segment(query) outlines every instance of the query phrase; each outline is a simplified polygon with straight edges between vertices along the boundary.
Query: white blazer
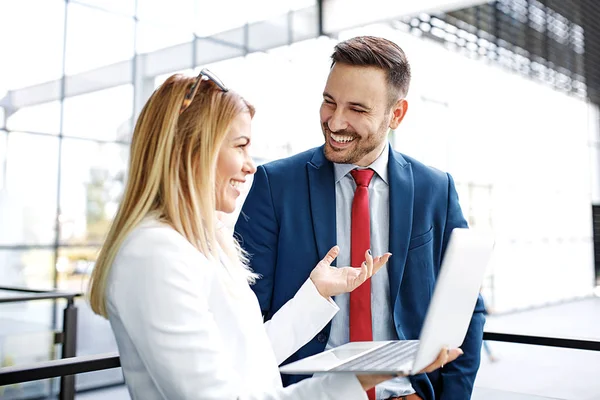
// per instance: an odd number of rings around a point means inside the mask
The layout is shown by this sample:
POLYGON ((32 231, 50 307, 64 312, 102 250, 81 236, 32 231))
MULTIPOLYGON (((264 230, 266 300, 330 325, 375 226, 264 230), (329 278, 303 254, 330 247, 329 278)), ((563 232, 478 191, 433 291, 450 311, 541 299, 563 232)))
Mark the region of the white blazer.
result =
POLYGON ((106 290, 108 315, 117 343, 126 384, 132 398, 143 400, 166 399, 172 400, 207 399, 368 399, 355 375, 330 374, 305 380, 283 389, 277 366, 317 334, 333 317, 338 309, 333 300, 322 298, 309 278, 298 293, 264 325, 257 298, 244 279, 231 275, 225 265, 209 261, 182 236, 169 226, 148 217, 126 238, 113 263, 106 290))

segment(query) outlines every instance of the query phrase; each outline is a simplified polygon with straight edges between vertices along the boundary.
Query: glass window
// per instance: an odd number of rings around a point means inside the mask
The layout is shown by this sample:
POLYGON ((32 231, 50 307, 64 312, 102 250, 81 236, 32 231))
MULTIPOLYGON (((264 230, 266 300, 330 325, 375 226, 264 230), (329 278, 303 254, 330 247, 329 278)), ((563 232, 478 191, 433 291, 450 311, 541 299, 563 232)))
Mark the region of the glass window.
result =
POLYGON ((125 174, 128 158, 128 146, 111 143, 100 143, 68 139, 63 139, 63 147, 61 169, 61 244, 99 244, 104 239, 117 208, 124 188, 125 174))
POLYGON ((60 79, 62 72, 64 18, 65 0, 20 0, 18 1, 0 1, 0 35, 3 39, 0 43, 0 52, 3 60, 0 64, 0 89, 15 89, 53 80, 60 79))
POLYGON ((251 17, 256 17, 255 9, 265 9, 266 7, 258 7, 250 2, 239 0, 225 0, 217 2, 210 2, 207 6, 202 8, 202 12, 197 15, 194 22, 194 31, 200 36, 207 36, 233 29, 244 25, 249 22, 251 17), (215 18, 216 15, 227 15, 228 19, 215 18), (237 12, 231 14, 230 10, 236 10, 237 12))
POLYGON ((255 3, 242 0, 224 0, 212 2, 203 2, 196 0, 202 7, 195 7, 198 11, 193 21, 194 30, 198 36, 207 36, 233 29, 242 26, 247 23, 252 23, 280 17, 287 14, 291 10, 297 10, 306 8, 314 5, 315 0, 289 0, 285 1, 277 0, 262 0, 259 7, 255 3), (227 15, 227 19, 219 18, 214 18, 221 15, 227 15), (233 14, 231 10, 237 11, 233 14))
POLYGON ((23 107, 7 118, 7 128, 11 130, 33 132, 39 133, 58 134, 60 130, 60 124, 61 106, 59 101, 56 101, 28 107, 23 107))
POLYGON ((493 190, 491 185, 481 184, 475 184, 471 183, 469 186, 469 202, 470 206, 468 210, 468 218, 465 214, 470 227, 482 230, 491 230, 493 227, 492 212, 493 203, 492 205, 493 190))
POLYGON ((72 246, 67 247, 60 247, 56 264, 58 289, 73 292, 80 292, 87 287, 87 283, 100 249, 98 246, 72 246))
POLYGON ((292 62, 279 51, 275 54, 265 53, 252 53, 247 56, 209 64, 208 67, 214 72, 231 88, 240 93, 256 106, 257 112, 253 122, 253 140, 252 152, 254 156, 267 159, 280 158, 322 144, 323 139, 318 120, 320 102, 328 67, 325 63, 311 62, 324 67, 318 72, 308 59, 297 63, 292 62), (295 122, 292 127, 286 121, 290 107, 294 108, 295 122), (287 126, 285 134, 281 134, 281 126, 287 126), (286 96, 282 97, 282 93, 294 93, 292 97, 286 96), (302 76, 302 79, 290 78, 302 76))
POLYGON ((167 78, 174 74, 180 74, 191 77, 196 76, 198 75, 199 71, 200 70, 184 69, 186 70, 182 70, 170 72, 166 74, 163 74, 159 75, 154 78, 154 89, 156 89, 165 82, 167 78))
MULTIPOLYGON (((15 249, 0 249, 0 274, 3 286, 11 286, 41 289, 50 289, 53 287, 54 275, 54 251, 50 246, 47 248, 15 249)), ((37 323, 50 326, 50 315, 40 315, 36 320, 37 323)))
MULTIPOLYGON (((83 356, 94 355, 118 351, 116 344, 109 322, 104 318, 94 314, 85 298, 80 297, 75 300, 75 305, 78 310, 77 339, 77 356, 83 356)), ((115 385, 122 384, 123 378, 121 367, 107 370, 91 372, 77 375, 76 384, 76 391, 97 388, 108 385, 115 385)), ((80 292, 85 291, 84 275, 75 275, 74 279, 71 279, 70 285, 63 285, 69 287, 68 291, 73 292, 80 292)), ((58 326, 62 328, 63 312, 65 301, 60 301, 57 310, 56 317, 58 326)), ((65 254, 66 249, 60 249, 58 254, 65 254)), ((59 287, 64 286, 59 283, 59 287)), ((77 249, 80 251, 84 249, 77 249)))
POLYGON ((131 16, 135 15, 135 0, 71 0, 71 2, 87 5, 104 10, 120 14, 131 16))
POLYGON ((133 103, 133 85, 123 85, 107 89, 64 99, 64 116, 63 133, 68 136, 99 139, 104 140, 128 141, 131 135, 131 122, 133 103))
POLYGON ((4 190, 5 185, 6 163, 6 149, 7 135, 5 131, 0 131, 0 191, 4 190))
MULTIPOLYGON (((199 14, 205 12, 205 6, 216 2, 196 2, 193 0, 172 0, 169 2, 160 2, 153 0, 137 0, 137 16, 139 20, 147 22, 151 21, 159 24, 163 26, 180 27, 184 29, 190 29, 194 20, 199 14)), ((216 18, 212 18, 222 21, 222 18, 216 18)))
MULTIPOLYGON (((52 301, 45 300, 31 302, 5 303, 0 304, 0 366, 4 367, 16 365, 22 365, 51 360, 56 358, 56 348, 54 344, 54 333, 52 329, 52 301)), ((5 399, 38 398, 47 398, 50 394, 51 380, 42 380, 14 385, 0 387, 0 398, 5 399)), ((52 259, 52 252, 42 251, 47 254, 36 260, 30 256, 31 251, 0 250, 0 270, 4 279, 6 275, 4 271, 14 267, 21 270, 28 257, 33 262, 43 261, 47 263, 42 266, 47 268, 51 265, 46 262, 52 259), (6 266, 5 261, 11 262, 6 266)), ((18 292, 0 290, 0 298, 6 298, 19 297, 18 292)), ((13 282, 14 286, 21 281, 13 282)), ((37 267, 43 267, 38 263, 37 267)))
POLYGON ((7 148, 7 153, 4 190, 0 191, 0 245, 17 244, 53 244, 55 240, 55 227, 57 184, 58 152, 58 138, 54 137, 17 132, 12 132, 8 135, 7 148))
POLYGON ((68 3, 66 58, 65 73, 71 75, 133 58, 134 44, 134 22, 133 18, 121 16, 73 3, 68 3))
MULTIPOLYGON (((167 26, 142 20, 136 24, 137 33, 136 52, 140 54, 147 53, 179 44, 192 42, 194 38, 192 30, 187 30, 179 26, 167 26)), ((191 49, 188 55, 191 64, 191 49)))
POLYGON ((315 0, 288 0, 284 1, 278 0, 264 0, 259 8, 250 2, 243 2, 243 4, 247 5, 248 17, 248 22, 264 21, 287 14, 289 11, 303 9, 315 5, 315 0))
POLYGON ((166 27, 176 28, 191 32, 201 37, 209 36, 228 31, 242 26, 248 23, 263 21, 284 16, 291 10, 305 9, 315 4, 315 0, 262 0, 259 5, 243 0, 224 0, 208 2, 203 0, 174 0, 170 2, 159 2, 152 0, 138 0, 138 17, 141 22, 157 24, 166 27))
MULTIPOLYGON (((22 365, 55 359, 57 355, 52 324, 52 301, 44 300, 0 304, 0 366, 22 365)), ((54 251, 50 249, 24 249, 14 250, 0 249, 0 274, 2 278, 1 285, 40 289, 49 289, 53 287, 54 269, 54 251)), ((14 399, 29 398, 46 398, 50 393, 51 382, 46 380, 7 386, 0 388, 0 398, 14 399)), ((17 292, 0 290, 0 298, 9 298, 23 296, 17 292)), ((58 307, 64 307, 64 302, 58 307)))

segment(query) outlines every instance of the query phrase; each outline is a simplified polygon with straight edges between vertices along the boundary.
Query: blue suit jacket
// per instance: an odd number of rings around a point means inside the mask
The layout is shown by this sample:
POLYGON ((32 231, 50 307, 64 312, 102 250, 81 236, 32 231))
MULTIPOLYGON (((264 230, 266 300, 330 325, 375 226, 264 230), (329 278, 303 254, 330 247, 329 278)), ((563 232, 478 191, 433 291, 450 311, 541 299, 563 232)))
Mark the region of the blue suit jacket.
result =
MULTIPOLYGON (((251 258, 251 267, 263 277, 253 286, 266 319, 282 307, 299 289, 315 266, 336 243, 336 206, 333 164, 324 157, 323 148, 319 147, 291 157, 259 166, 249 193, 235 228, 238 239, 251 258)), ((394 322, 399 339, 418 339, 451 230, 456 227, 466 227, 452 178, 448 175, 392 150, 388 161, 390 199, 389 250, 393 255, 388 265, 394 322)), ((484 321, 482 300, 479 298, 462 348, 465 354, 442 369, 429 374, 421 374, 410 378, 413 387, 424 400, 443 399, 469 399, 479 365, 484 321)), ((290 362, 324 351, 330 328, 330 324, 312 340, 285 362, 290 362)), ((288 385, 306 377, 282 375, 284 385, 288 385)))

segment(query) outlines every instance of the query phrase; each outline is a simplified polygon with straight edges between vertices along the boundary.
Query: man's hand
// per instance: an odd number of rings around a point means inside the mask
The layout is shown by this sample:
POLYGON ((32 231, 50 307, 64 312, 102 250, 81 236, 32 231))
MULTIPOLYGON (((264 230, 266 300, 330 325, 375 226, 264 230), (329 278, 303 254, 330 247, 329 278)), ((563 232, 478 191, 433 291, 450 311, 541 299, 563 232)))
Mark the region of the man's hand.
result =
MULTIPOLYGON (((454 349, 442 349, 437 358, 434 362, 418 373, 428 373, 436 370, 453 361, 464 353, 459 347, 454 349)), ((357 378, 365 391, 369 390, 378 384, 386 381, 395 377, 394 375, 357 375, 357 378)))
POLYGON ((439 368, 443 368, 443 366, 453 361, 463 354, 463 351, 459 348, 452 349, 442 349, 436 360, 431 364, 418 373, 427 373, 432 372, 439 368))

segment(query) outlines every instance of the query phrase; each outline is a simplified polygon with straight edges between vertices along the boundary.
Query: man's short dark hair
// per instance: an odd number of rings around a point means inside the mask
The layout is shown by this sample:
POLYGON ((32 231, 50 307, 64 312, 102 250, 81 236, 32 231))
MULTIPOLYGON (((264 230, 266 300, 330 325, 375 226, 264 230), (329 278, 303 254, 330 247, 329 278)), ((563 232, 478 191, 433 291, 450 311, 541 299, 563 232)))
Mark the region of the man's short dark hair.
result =
POLYGON ((410 79, 410 66, 404 52, 398 45, 391 41, 383 38, 370 36, 359 36, 344 41, 337 44, 331 57, 332 61, 331 67, 338 63, 356 66, 371 66, 379 68, 386 72, 388 82, 391 86, 390 95, 390 105, 392 105, 400 98, 405 97, 409 89, 410 79))

